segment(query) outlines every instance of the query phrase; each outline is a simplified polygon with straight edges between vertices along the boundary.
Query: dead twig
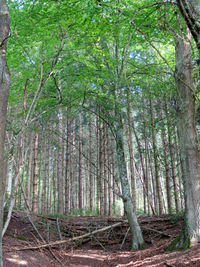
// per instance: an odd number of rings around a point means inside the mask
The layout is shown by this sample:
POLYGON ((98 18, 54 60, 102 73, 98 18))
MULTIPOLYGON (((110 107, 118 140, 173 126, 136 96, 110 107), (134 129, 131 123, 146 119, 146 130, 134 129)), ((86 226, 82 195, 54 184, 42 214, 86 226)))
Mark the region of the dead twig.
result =
POLYGON ((162 231, 157 230, 152 228, 142 227, 143 230, 145 230, 157 233, 157 234, 162 235, 167 237, 171 237, 172 236, 162 231))
POLYGON ((127 230, 122 243, 120 247, 121 250, 123 246, 129 231, 130 231, 130 227, 129 226, 128 230, 127 230))

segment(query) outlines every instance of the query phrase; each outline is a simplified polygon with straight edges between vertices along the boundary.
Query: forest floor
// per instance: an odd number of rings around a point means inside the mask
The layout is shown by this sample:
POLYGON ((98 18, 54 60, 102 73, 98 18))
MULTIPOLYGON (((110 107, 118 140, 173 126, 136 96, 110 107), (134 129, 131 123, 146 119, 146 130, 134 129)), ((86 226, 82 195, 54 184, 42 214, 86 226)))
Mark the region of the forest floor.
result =
POLYGON ((166 253, 165 250, 169 243, 179 234, 182 224, 182 217, 156 216, 152 217, 144 216, 140 216, 139 219, 146 244, 144 249, 139 251, 131 251, 130 232, 127 223, 124 218, 118 217, 97 217, 89 216, 73 217, 66 219, 59 219, 32 215, 28 218, 26 213, 21 211, 13 211, 12 218, 8 230, 3 240, 4 262, 4 267, 17 266, 33 267, 73 266, 84 267, 89 266, 93 267, 114 266, 122 267, 133 266, 167 266, 171 267, 186 266, 200 266, 200 244, 189 250, 166 253), (26 248, 42 245, 43 242, 61 241, 59 240, 67 240, 70 242, 45 248, 31 249, 26 248), (86 234, 86 237, 80 240, 72 241, 76 236, 80 236, 86 234), (87 236, 90 233, 103 228, 101 232, 87 236), (115 227, 106 228, 104 228, 115 224, 115 227))

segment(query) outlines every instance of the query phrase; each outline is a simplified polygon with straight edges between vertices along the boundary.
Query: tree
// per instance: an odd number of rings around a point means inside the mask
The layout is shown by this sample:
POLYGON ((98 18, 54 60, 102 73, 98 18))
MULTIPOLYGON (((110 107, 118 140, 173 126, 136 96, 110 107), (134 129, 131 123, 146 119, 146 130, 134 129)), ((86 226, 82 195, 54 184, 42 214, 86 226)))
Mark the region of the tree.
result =
POLYGON ((2 255, 2 239, 3 217, 4 195, 4 159, 4 148, 5 136, 6 124, 7 108, 8 98, 10 79, 9 73, 7 65, 6 58, 7 41, 9 37, 9 12, 6 0, 0 0, 0 78, 1 76, 0 83, 0 167, 0 222, 0 266, 3 266, 2 255))
POLYGON ((191 41, 191 34, 188 29, 187 37, 177 37, 176 42, 176 71, 175 75, 177 87, 177 96, 178 104, 177 108, 178 122, 178 133, 180 145, 181 161, 182 172, 184 184, 185 214, 184 226, 181 234, 169 247, 169 249, 178 248, 187 248, 200 242, 200 190, 199 186, 200 180, 200 156, 198 136, 196 127, 195 116, 195 99, 192 75, 191 41))
POLYGON ((200 4, 199 0, 177 0, 177 3, 183 17, 194 39, 196 43, 197 48, 199 52, 199 57, 200 55, 200 4))

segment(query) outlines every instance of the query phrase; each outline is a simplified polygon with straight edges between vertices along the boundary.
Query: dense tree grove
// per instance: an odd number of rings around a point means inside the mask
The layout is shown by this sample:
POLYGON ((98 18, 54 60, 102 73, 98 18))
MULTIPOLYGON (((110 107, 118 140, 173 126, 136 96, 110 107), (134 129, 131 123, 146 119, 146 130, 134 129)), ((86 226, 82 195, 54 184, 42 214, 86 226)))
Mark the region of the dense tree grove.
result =
POLYGON ((23 209, 29 213, 67 215, 127 215, 132 235, 132 249, 143 248, 144 242, 137 218, 137 214, 159 215, 185 212, 185 224, 181 236, 173 243, 172 247, 188 247, 200 241, 200 196, 199 113, 199 57, 200 43, 199 39, 200 7, 199 1, 153 1, 149 0, 135 1, 124 0, 80 1, 10 0, 8 4, 10 15, 10 34, 9 31, 7 3, 0 0, 0 59, 0 88, 1 92, 0 103, 0 148, 2 153, 5 143, 5 157, 1 152, 0 163, 1 167, 0 178, 1 189, 0 196, 8 213, 4 223, 3 235, 5 233, 13 209, 23 209), (9 77, 6 66, 5 55, 7 41, 7 60, 11 76, 6 135, 3 127, 6 119, 6 98, 8 91, 9 77))

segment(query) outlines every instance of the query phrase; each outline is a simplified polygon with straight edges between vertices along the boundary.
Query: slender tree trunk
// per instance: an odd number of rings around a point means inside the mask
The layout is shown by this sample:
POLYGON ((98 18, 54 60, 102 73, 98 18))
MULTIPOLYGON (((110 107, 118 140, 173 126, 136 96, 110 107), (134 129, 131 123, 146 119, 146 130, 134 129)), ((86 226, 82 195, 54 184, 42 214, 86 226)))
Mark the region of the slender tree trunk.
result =
POLYGON ((50 212, 49 208, 51 207, 50 194, 52 195, 51 191, 50 174, 50 170, 52 165, 51 162, 51 156, 50 145, 48 141, 47 144, 47 160, 48 158, 47 162, 46 177, 46 188, 47 186, 46 193, 46 213, 48 214, 50 212))
POLYGON ((59 138, 59 149, 57 155, 57 180, 58 198, 58 213, 63 214, 64 212, 64 198, 63 181, 63 115, 61 110, 59 113, 59 122, 58 126, 59 138))
POLYGON ((132 249, 139 249, 143 247, 144 243, 141 230, 137 220, 137 218, 130 191, 130 188, 127 173, 125 158, 123 144, 123 125, 121 119, 118 114, 118 121, 115 122, 115 132, 116 146, 117 158, 119 174, 122 190, 122 196, 124 204, 124 208, 129 224, 131 230, 132 240, 132 249))
POLYGON ((66 157, 65 162, 66 160, 65 169, 65 214, 68 214, 70 209, 70 163, 70 151, 72 140, 71 123, 70 118, 67 118, 67 132, 66 149, 66 157))
POLYGON ((37 192, 38 190, 37 195, 37 205, 38 205, 37 209, 38 211, 36 212, 41 213, 41 186, 43 186, 42 181, 42 173, 41 169, 42 165, 42 151, 40 150, 39 158, 38 171, 38 179, 37 192))
POLYGON ((170 123, 171 122, 169 116, 169 109, 168 104, 166 98, 165 101, 165 108, 167 121, 168 137, 168 141, 170 156, 170 161, 172 177, 174 193, 174 197, 175 201, 176 212, 178 213, 180 209, 180 206, 178 196, 178 190, 176 174, 175 165, 176 161, 175 160, 175 152, 174 145, 172 141, 173 134, 170 123))
MULTIPOLYGON (((168 213, 171 214, 172 214, 172 195, 171 191, 170 174, 170 169, 168 155, 167 145, 166 136, 165 125, 162 125, 161 133, 163 149, 164 159, 165 171, 166 187, 167 197, 168 213)), ((160 113, 162 121, 163 121, 163 115, 162 106, 161 109, 160 113)))
POLYGON ((37 213, 38 209, 37 196, 38 178, 38 133, 35 133, 34 142, 34 150, 33 167, 33 194, 32 207, 32 211, 35 213, 37 213))
POLYGON ((103 203, 104 205, 103 198, 103 141, 102 126, 100 120, 98 123, 98 173, 97 180, 98 192, 97 193, 98 197, 98 201, 99 207, 98 209, 99 215, 103 215, 103 203))
POLYGON ((161 182, 159 174, 158 156, 157 144, 156 137, 155 127, 154 114, 152 102, 151 97, 150 99, 150 111, 152 127, 152 135, 153 151, 154 161, 155 175, 156 185, 158 201, 159 209, 159 214, 162 214, 163 212, 163 204, 162 191, 161 182))
POLYGON ((31 208, 31 199, 32 183, 32 175, 33 165, 32 163, 33 159, 33 155, 34 145, 32 137, 32 133, 30 133, 30 151, 28 161, 27 177, 26 180, 26 191, 27 201, 30 208, 31 208))
POLYGON ((136 182, 134 168, 134 156, 133 151, 132 128, 132 116, 129 99, 129 91, 127 94, 127 110, 128 128, 127 138, 128 140, 128 145, 130 161, 130 167, 131 183, 131 187, 133 203, 135 210, 137 205, 136 200, 136 182))
POLYGON ((112 214, 112 192, 113 184, 111 178, 111 155, 110 150, 112 149, 111 146, 111 142, 110 142, 111 140, 109 136, 109 129, 107 126, 106 136, 108 144, 106 149, 107 153, 107 163, 109 167, 108 176, 108 186, 109 184, 108 189, 108 216, 111 216, 112 214))
POLYGON ((176 133, 174 137, 174 141, 176 146, 176 154, 177 170, 178 183, 179 191, 178 189, 179 193, 180 207, 182 211, 184 208, 184 204, 183 189, 182 174, 181 169, 181 165, 180 152, 177 135, 177 130, 176 133))
POLYGON ((44 137, 44 145, 43 145, 44 147, 43 156, 44 154, 43 163, 44 168, 43 173, 43 178, 42 195, 42 208, 41 210, 42 214, 46 214, 47 210, 47 176, 48 178, 47 173, 48 165, 49 157, 48 159, 49 154, 49 150, 47 142, 46 137, 44 137))
POLYGON ((113 206, 113 212, 115 216, 116 213, 116 196, 115 192, 116 186, 117 180, 116 182, 115 167, 116 167, 115 164, 115 147, 114 138, 112 138, 111 141, 111 148, 112 152, 111 157, 112 173, 113 189, 113 196, 112 200, 113 206))
POLYGON ((73 210, 75 207, 75 166, 74 159, 75 155, 74 148, 76 141, 76 136, 75 132, 76 124, 75 118, 73 122, 72 137, 72 143, 70 147, 70 182, 71 186, 70 191, 70 210, 73 210))
POLYGON ((52 177, 53 193, 53 212, 56 213, 57 211, 57 190, 58 192, 57 188, 57 185, 56 180, 57 182, 57 177, 56 173, 57 175, 56 169, 57 171, 57 156, 55 152, 53 155, 54 156, 53 169, 52 177))
MULTIPOLYGON (((153 201, 152 194, 153 196, 151 182, 150 178, 150 174, 148 160, 148 146, 146 134, 146 130, 145 132, 145 160, 144 158, 145 166, 146 174, 147 186, 147 190, 148 206, 148 215, 150 215, 151 214, 150 209, 152 210, 153 215, 157 214, 156 213, 155 210, 153 203, 153 201)), ((145 187, 144 190, 145 192, 145 187)))
POLYGON ((90 118, 89 125, 89 153, 88 154, 89 160, 88 168, 89 172, 88 170, 89 176, 89 205, 91 212, 93 209, 93 203, 94 187, 93 178, 92 169, 93 171, 92 166, 92 127, 91 120, 90 118))
POLYGON ((104 171, 103 175, 104 181, 104 197, 103 195, 104 201, 104 215, 108 215, 108 158, 107 151, 108 141, 106 132, 107 130, 107 126, 104 122, 103 127, 103 150, 104 166, 104 171))
POLYGON ((79 117, 79 142, 78 140, 79 144, 79 165, 78 182, 79 185, 78 190, 78 206, 81 213, 82 213, 83 205, 83 175, 82 171, 83 167, 82 150, 82 125, 81 114, 79 117))

